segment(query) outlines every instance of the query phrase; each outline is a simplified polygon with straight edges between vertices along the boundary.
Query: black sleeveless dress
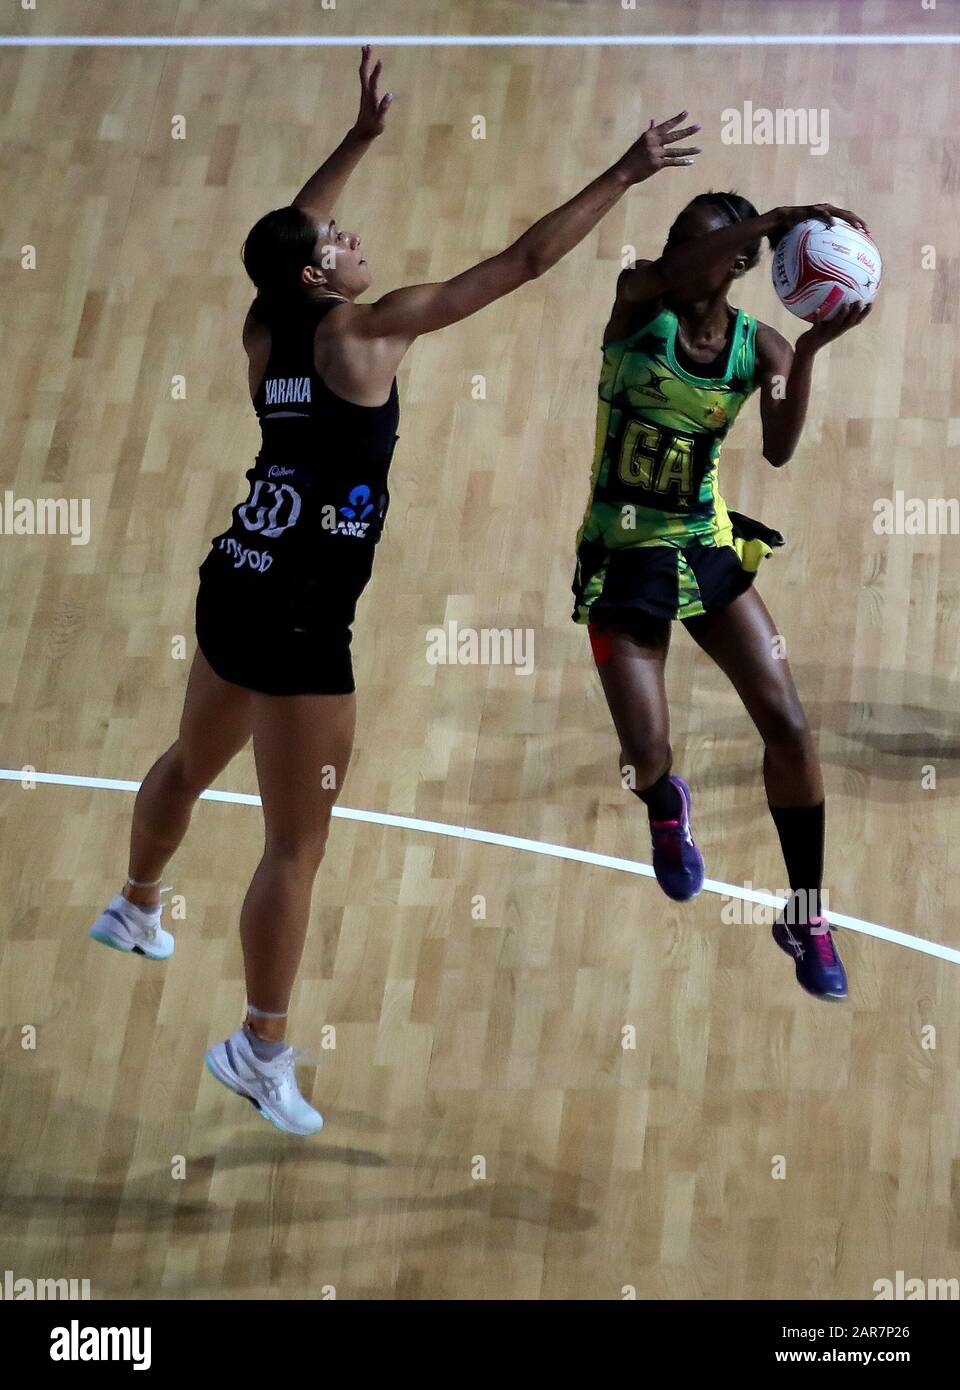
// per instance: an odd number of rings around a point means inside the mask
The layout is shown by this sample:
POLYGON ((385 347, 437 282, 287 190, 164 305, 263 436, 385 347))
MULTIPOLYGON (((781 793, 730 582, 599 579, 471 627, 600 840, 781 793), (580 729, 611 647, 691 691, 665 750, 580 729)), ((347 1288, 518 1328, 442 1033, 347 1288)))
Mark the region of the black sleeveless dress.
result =
POLYGON ((247 498, 233 509, 230 527, 212 540, 210 551, 199 568, 200 584, 195 611, 198 646, 216 673, 232 683, 268 694, 348 693, 354 690, 350 645, 357 601, 370 577, 389 502, 387 477, 396 442, 399 409, 396 379, 385 404, 371 408, 350 402, 332 392, 314 370, 314 336, 318 322, 341 301, 312 302, 281 313, 269 311, 256 302, 251 312, 271 329, 271 349, 264 378, 254 401, 262 436, 261 450, 246 476, 250 484, 247 498))

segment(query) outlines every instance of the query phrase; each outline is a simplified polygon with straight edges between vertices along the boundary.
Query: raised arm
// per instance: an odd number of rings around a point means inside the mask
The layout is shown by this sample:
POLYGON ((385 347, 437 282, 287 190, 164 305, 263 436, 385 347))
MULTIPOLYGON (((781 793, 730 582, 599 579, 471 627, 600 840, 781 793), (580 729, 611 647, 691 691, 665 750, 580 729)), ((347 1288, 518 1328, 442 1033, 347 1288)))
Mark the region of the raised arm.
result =
POLYGON ((356 122, 339 145, 294 198, 293 204, 302 208, 321 222, 329 222, 337 200, 352 173, 377 136, 383 132, 387 112, 392 102, 392 93, 387 92, 381 99, 377 88, 383 65, 379 62, 370 71, 371 47, 367 44, 363 48, 359 71, 361 90, 359 113, 356 122))
POLYGON ((389 293, 368 308, 359 331, 371 338, 413 338, 466 318, 530 280, 543 274, 588 235, 628 188, 651 177, 658 169, 691 165, 700 147, 673 148, 674 144, 694 133, 700 126, 676 129, 685 112, 657 126, 652 120, 647 130, 614 165, 601 174, 570 200, 535 223, 512 246, 447 281, 409 287, 389 293))
POLYGON ((794 226, 807 219, 821 219, 829 226, 837 216, 863 231, 867 230, 861 218, 849 211, 826 204, 814 205, 776 208, 754 218, 747 218, 665 251, 655 260, 638 263, 636 268, 623 271, 618 281, 615 307, 610 324, 633 315, 637 307, 662 297, 694 275, 709 274, 750 245, 767 237, 774 245, 794 226))
POLYGON ((841 306, 828 321, 818 322, 800 336, 792 349, 785 338, 767 325, 758 325, 756 341, 764 458, 776 468, 788 463, 798 444, 805 423, 812 381, 813 360, 819 350, 865 320, 872 306, 851 302, 841 306))

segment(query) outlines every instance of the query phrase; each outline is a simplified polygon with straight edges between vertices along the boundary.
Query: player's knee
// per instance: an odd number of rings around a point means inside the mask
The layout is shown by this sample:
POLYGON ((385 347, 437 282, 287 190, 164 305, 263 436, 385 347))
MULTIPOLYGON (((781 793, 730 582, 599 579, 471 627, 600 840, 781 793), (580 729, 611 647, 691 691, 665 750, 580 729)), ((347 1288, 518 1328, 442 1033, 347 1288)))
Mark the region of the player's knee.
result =
POLYGON ((268 828, 266 839, 266 853, 274 859, 290 862, 300 869, 314 869, 319 866, 324 856, 330 829, 330 817, 326 816, 308 826, 299 825, 291 828, 268 828))
POLYGON ((786 705, 778 706, 765 713, 762 725, 762 733, 765 745, 785 755, 790 755, 800 758, 805 757, 811 745, 811 736, 808 722, 801 706, 792 702, 786 705))
POLYGON ((671 766, 671 753, 669 744, 664 741, 657 740, 635 747, 626 747, 620 750, 619 769, 622 785, 628 790, 637 792, 642 791, 654 784, 671 766))
POLYGON ((169 749, 167 755, 167 771, 176 784, 178 791, 184 795, 199 796, 209 785, 208 770, 186 741, 181 737, 169 749))

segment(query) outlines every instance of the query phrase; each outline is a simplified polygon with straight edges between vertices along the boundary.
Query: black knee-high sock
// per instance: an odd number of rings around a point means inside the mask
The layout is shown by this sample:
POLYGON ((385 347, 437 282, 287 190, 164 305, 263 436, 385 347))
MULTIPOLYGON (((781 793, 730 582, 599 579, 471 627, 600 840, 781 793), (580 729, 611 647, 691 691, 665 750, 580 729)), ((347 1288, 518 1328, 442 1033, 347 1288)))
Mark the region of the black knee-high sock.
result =
POLYGON ((810 917, 820 915, 820 894, 822 886, 824 850, 825 802, 813 807, 768 807, 777 829, 790 885, 796 897, 786 906, 785 917, 788 923, 801 925, 810 917))
POLYGON ((663 773, 659 779, 648 787, 642 790, 632 789, 647 807, 650 818, 654 820, 675 820, 680 818, 682 807, 680 793, 669 779, 670 775, 668 771, 663 773))

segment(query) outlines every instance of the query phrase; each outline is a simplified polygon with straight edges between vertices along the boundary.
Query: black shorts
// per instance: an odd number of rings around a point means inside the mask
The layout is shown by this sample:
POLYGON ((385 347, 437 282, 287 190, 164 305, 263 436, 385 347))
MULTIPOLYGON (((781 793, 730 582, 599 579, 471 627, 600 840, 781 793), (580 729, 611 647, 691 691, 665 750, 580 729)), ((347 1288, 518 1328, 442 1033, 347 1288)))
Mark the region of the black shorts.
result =
POLYGON ((642 623, 649 617, 681 621, 726 607, 752 586, 760 561, 785 542, 781 534, 737 512, 730 512, 729 541, 704 543, 698 538, 667 538, 661 544, 607 550, 602 541, 581 541, 572 589, 576 601, 572 617, 575 622, 600 625, 605 621, 623 627, 635 613, 642 623))
POLYGON ((319 619, 298 614, 292 606, 278 603, 270 608, 245 604, 232 589, 202 578, 196 599, 196 633, 198 646, 215 673, 224 680, 251 690, 271 695, 346 694, 355 692, 351 653, 352 634, 349 620, 319 619))
MULTIPOLYGON (((597 624, 607 620, 621 625, 630 612, 667 620, 680 620, 725 607, 752 585, 755 575, 744 570, 733 546, 705 547, 694 541, 681 546, 662 545, 604 552, 586 590, 574 588, 577 604, 573 620, 597 624)), ((582 575, 592 560, 588 546, 581 546, 577 576, 582 575)))

